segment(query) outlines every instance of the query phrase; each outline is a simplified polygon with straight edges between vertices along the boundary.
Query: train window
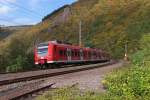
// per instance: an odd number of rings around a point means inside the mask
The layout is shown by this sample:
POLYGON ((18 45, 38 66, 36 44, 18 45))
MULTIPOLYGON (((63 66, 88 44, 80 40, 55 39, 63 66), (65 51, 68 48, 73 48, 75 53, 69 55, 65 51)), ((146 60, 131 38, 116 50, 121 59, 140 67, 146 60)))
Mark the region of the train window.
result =
POLYGON ((94 51, 93 54, 94 58, 96 55, 96 53, 94 51))
POLYGON ((94 51, 93 54, 94 58, 96 54, 95 53, 94 51))
POLYGON ((74 49, 74 56, 76 56, 76 51, 74 49))
POLYGON ((85 58, 86 56, 86 52, 84 50, 83 55, 85 58))
POLYGON ((62 50, 62 56, 64 56, 64 50, 62 50))
POLYGON ((86 57, 88 57, 88 50, 86 53, 86 57))
POLYGON ((88 52, 86 50, 86 57, 88 57, 88 52))
POLYGON ((78 58, 78 51, 76 51, 76 55, 78 58))
POLYGON ((63 56, 63 51, 61 49, 59 52, 60 57, 61 56, 63 56))
POLYGON ((101 59, 101 53, 100 51, 99 56, 101 59))
POLYGON ((78 58, 80 55, 79 50, 78 52, 78 58))
POLYGON ((75 56, 76 55, 77 58, 78 56, 78 52, 76 50, 75 54, 76 52, 75 56))
POLYGON ((66 50, 64 50, 64 56, 66 56, 66 50))
POLYGON ((100 51, 98 54, 98 55, 100 59, 100 51))
POLYGON ((97 53, 95 51, 95 57, 97 57, 97 53))
POLYGON ((77 58, 78 54, 77 51, 75 51, 75 55, 77 58))
POLYGON ((46 47, 38 47, 37 51, 38 49, 38 55, 41 56, 45 56, 48 52, 48 46, 46 47))
POLYGON ((98 51, 97 56, 99 59, 99 53, 98 51))
POLYGON ((74 51, 72 51, 72 56, 74 56, 74 51))
POLYGON ((89 52, 89 57, 91 57, 91 52, 89 52))
POLYGON ((73 51, 73 56, 75 56, 75 51, 73 51))

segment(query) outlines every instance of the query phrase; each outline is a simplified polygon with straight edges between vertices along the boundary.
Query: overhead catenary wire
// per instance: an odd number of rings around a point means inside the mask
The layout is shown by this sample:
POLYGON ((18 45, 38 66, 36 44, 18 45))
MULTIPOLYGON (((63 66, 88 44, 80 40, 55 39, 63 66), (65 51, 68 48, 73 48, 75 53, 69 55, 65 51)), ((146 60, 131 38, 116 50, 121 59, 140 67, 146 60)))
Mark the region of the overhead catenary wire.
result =
MULTIPOLYGON (((11 2, 7 0, 3 0, 5 1, 3 2, 0 1, 0 4, 5 5, 8 5, 9 4, 13 6, 19 8, 25 13, 27 13, 25 15, 29 17, 30 16, 34 16, 36 18, 40 18, 44 16, 40 14, 39 13, 24 7, 16 3, 11 2), (5 2, 5 3, 4 4, 4 2, 5 2), (6 3, 7 3, 8 4, 6 4, 6 3)), ((9 7, 13 8, 11 6, 9 7)))
POLYGON ((41 17, 42 16, 44 15, 41 15, 41 14, 37 12, 26 8, 16 3, 8 1, 9 0, 5 0, 6 2, 19 8, 23 9, 27 11, 35 14, 41 17))
MULTIPOLYGON (((22 10, 24 15, 28 17, 34 16, 34 18, 38 18, 39 19, 40 17, 40 20, 42 16, 43 18, 43 16, 34 11, 31 10, 21 6, 20 5, 7 0, 2 1, 4 2, 0 1, 1 6, 2 5, 7 5, 5 6, 12 5, 8 7, 13 8, 13 6, 21 9, 22 10)), ((11 25, 19 25, 22 23, 15 22, 11 19, 6 17, 6 16, 2 18, 1 16, 0 19, 1 21, 9 23, 11 25)))
POLYGON ((7 19, 1 18, 0 17, 0 21, 6 22, 10 24, 14 24, 17 25, 15 24, 19 25, 21 23, 14 22, 7 19))

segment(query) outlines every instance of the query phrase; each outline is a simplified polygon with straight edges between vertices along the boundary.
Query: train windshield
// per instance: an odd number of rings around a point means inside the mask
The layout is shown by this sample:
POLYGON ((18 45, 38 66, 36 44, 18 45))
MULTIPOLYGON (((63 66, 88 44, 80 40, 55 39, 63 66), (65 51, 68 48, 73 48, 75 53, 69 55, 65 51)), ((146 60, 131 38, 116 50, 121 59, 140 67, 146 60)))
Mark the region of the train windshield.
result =
POLYGON ((38 55, 42 57, 47 55, 48 51, 48 46, 44 46, 42 47, 38 47, 37 51, 38 49, 38 55))

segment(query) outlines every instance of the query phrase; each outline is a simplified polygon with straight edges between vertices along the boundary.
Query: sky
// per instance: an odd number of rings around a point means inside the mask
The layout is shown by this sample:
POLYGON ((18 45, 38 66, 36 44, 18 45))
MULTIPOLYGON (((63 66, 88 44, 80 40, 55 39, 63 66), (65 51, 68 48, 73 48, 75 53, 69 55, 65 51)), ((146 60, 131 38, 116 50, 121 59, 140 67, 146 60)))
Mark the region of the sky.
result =
POLYGON ((10 26, 19 25, 27 25, 39 23, 43 17, 50 13, 66 4, 71 4, 78 0, 0 0, 0 25, 10 26))

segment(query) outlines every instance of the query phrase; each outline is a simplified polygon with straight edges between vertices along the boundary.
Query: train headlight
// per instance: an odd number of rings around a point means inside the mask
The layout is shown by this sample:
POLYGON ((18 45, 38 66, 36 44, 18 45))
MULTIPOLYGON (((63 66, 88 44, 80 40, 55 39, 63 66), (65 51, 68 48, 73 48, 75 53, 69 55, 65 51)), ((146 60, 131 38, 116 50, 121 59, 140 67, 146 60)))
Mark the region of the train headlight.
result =
POLYGON ((36 62, 35 62, 36 65, 40 63, 36 62))
POLYGON ((44 57, 40 57, 40 59, 44 59, 44 57))

